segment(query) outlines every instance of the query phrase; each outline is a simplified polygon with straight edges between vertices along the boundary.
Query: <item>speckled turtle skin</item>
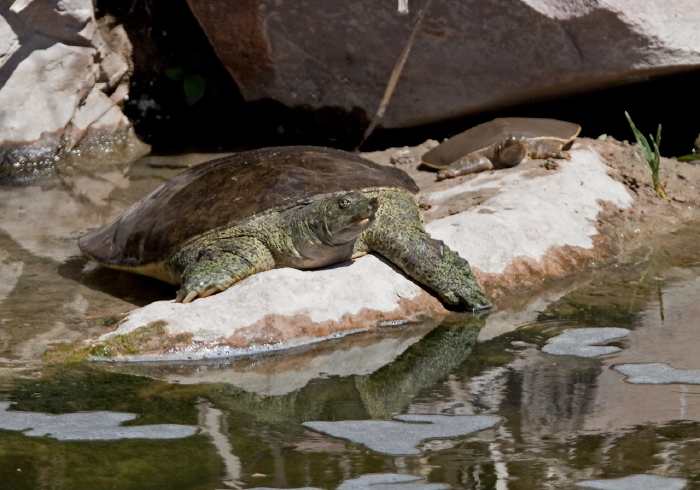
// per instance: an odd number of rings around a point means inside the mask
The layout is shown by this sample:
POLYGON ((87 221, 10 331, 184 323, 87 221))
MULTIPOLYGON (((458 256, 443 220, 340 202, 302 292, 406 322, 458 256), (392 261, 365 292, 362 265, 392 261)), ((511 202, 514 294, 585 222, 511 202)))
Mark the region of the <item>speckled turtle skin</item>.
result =
POLYGON ((490 304, 473 275, 469 263, 441 241, 433 239, 425 232, 423 219, 417 203, 418 187, 406 173, 396 168, 377 164, 352 153, 327 148, 298 146, 270 148, 244 152, 203 163, 186 170, 139 201, 112 222, 81 237, 79 247, 85 255, 108 267, 147 275, 180 286, 177 301, 187 302, 216 293, 253 274, 274 268, 291 267, 302 269, 318 268, 376 251, 395 264, 416 281, 427 286, 449 305, 460 305, 473 310, 488 308, 490 304))
POLYGON ((514 167, 529 159, 557 158, 570 159, 568 151, 581 129, 578 124, 560 120, 541 118, 500 118, 478 125, 452 137, 426 153, 422 157, 422 162, 429 167, 439 169, 437 175, 438 180, 494 169, 514 167))

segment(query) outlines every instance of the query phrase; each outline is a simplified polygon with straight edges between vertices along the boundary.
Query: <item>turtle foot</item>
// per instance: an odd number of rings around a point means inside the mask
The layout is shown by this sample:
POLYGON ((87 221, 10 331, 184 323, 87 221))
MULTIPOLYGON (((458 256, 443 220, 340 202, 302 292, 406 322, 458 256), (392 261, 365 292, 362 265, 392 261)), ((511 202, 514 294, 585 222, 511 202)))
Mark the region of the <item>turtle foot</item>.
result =
POLYGON ((450 269, 444 270, 440 275, 440 277, 435 279, 434 286, 435 290, 441 298, 447 305, 456 306, 461 306, 469 310, 474 311, 489 309, 492 305, 481 288, 478 284, 469 266, 464 259, 460 257, 455 253, 453 257, 459 262, 450 269))
POLYGON ((176 302, 189 303, 198 298, 204 298, 228 289, 233 284, 248 274, 236 266, 240 265, 226 260, 230 258, 227 254, 199 253, 199 259, 186 267, 181 278, 181 287, 177 293, 176 302))
POLYGON ((189 303, 198 298, 204 298, 225 290, 229 286, 221 286, 217 285, 208 288, 204 290, 188 290, 183 287, 178 292, 176 298, 177 302, 185 303, 189 303))
POLYGON ((237 282, 251 275, 274 267, 274 261, 269 251, 256 238, 246 237, 236 237, 229 239, 219 239, 214 247, 205 236, 200 243, 196 241, 176 254, 172 261, 171 266, 172 270, 182 270, 180 279, 181 287, 176 296, 176 302, 189 303, 198 298, 205 298, 225 290, 237 282))
POLYGON ((183 303, 189 303, 198 298, 204 298, 228 289, 230 285, 221 285, 217 284, 215 285, 207 285, 197 288, 191 289, 186 286, 184 286, 177 292, 176 301, 183 303))
POLYGON ((468 309, 472 311, 478 311, 491 308, 492 304, 490 303, 481 289, 478 285, 475 284, 471 287, 462 289, 453 293, 456 299, 456 301, 450 304, 457 305, 463 305, 468 309))
POLYGON ((434 290, 446 304, 454 306, 461 306, 473 311, 483 310, 492 307, 474 275, 468 262, 454 251, 448 248, 442 241, 426 237, 421 240, 423 247, 417 248, 423 251, 416 258, 429 267, 429 274, 424 279, 424 283, 434 290))

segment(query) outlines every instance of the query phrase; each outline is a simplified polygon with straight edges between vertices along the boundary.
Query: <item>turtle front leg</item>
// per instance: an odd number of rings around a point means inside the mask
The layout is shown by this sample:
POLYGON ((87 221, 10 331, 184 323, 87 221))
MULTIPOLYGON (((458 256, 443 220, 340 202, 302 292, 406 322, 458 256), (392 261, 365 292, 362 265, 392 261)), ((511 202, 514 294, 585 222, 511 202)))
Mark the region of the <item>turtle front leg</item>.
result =
POLYGON ((488 309, 491 305, 472 272, 468 261, 452 250, 442 241, 431 238, 424 229, 419 209, 415 201, 409 195, 402 195, 389 200, 379 208, 374 224, 362 235, 363 244, 370 250, 378 252, 402 269, 408 276, 433 290, 446 303, 450 305, 462 304, 472 310, 488 309))
POLYGON ((411 277, 436 292, 444 302, 450 305, 457 305, 462 304, 472 310, 488 309, 491 305, 472 272, 468 261, 452 250, 442 241, 433 239, 426 233, 415 230, 413 234, 408 236, 402 236, 388 251, 376 250, 383 255, 395 254, 390 258, 395 263, 411 277))
POLYGON ((181 271, 180 276, 181 287, 177 293, 176 302, 188 303, 199 297, 203 298, 219 292, 223 291, 235 283, 253 274, 274 268, 275 264, 274 258, 266 246, 257 239, 250 237, 237 237, 232 239, 212 241, 204 239, 193 242, 175 254, 171 261, 171 267, 176 271, 181 271))

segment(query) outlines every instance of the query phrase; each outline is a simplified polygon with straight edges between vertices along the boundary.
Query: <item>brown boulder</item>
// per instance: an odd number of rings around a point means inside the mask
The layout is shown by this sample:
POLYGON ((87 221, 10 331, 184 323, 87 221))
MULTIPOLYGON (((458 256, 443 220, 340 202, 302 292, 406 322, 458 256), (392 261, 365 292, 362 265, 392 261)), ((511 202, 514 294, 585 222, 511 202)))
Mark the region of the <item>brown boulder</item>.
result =
MULTIPOLYGON (((561 0, 526 0, 455 2, 434 0, 429 7, 383 121, 384 127, 401 127, 422 124, 524 102, 587 91, 599 87, 696 68, 700 65, 700 6, 695 0, 665 1, 641 0, 632 7, 622 0, 573 3, 561 0)), ((411 0, 409 16, 398 13, 396 2, 363 0, 349 2, 248 0, 232 2, 225 0, 187 0, 221 60, 237 82, 246 100, 273 99, 291 107, 318 109, 328 107, 359 111, 371 118, 378 107, 393 68, 408 39, 417 14, 426 0, 411 0)))

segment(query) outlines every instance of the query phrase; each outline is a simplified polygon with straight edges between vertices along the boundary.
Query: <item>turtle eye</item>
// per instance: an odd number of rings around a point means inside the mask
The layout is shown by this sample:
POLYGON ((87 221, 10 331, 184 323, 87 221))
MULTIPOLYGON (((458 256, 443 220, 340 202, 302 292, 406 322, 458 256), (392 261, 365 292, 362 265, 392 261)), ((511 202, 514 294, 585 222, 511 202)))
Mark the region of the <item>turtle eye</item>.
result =
POLYGON ((342 209, 346 208, 351 205, 351 200, 347 198, 344 198, 339 200, 339 205, 342 209))

